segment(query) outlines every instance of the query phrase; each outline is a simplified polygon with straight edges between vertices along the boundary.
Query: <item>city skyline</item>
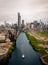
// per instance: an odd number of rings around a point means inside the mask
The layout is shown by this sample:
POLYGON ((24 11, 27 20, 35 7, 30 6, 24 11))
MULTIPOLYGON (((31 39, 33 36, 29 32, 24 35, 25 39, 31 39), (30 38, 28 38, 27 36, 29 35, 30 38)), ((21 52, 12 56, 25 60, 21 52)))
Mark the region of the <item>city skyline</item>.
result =
POLYGON ((4 20, 7 20, 8 23, 10 20, 10 23, 14 23, 17 22, 17 13, 20 12, 22 19, 24 19, 26 24, 26 22, 32 22, 34 20, 38 20, 42 19, 44 21, 48 21, 48 0, 35 0, 37 1, 33 0, 0 0, 0 23, 4 22, 4 20))

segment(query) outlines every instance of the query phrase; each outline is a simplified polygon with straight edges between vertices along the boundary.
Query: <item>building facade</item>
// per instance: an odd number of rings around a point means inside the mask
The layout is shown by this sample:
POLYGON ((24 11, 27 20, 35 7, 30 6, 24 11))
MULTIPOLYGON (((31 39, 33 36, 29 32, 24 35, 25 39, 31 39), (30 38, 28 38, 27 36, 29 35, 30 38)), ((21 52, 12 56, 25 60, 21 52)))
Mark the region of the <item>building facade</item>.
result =
POLYGON ((18 15, 18 28, 21 28, 21 17, 19 12, 18 15))

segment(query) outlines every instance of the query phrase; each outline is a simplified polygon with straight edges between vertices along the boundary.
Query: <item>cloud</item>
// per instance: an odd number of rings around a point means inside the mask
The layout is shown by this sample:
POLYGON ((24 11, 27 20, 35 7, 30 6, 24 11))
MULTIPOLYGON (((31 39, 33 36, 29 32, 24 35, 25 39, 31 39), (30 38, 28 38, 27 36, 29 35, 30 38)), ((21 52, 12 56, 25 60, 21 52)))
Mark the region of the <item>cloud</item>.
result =
MULTIPOLYGON (((13 15, 11 17, 13 16, 14 17, 15 15, 17 15, 17 12, 20 12, 23 17, 22 18, 26 19, 26 18, 38 19, 38 18, 43 18, 48 16, 48 0, 0 0, 0 16, 2 16, 2 15, 6 16, 7 14, 8 16, 13 15), (25 18, 25 17, 27 17, 25 18), (23 16, 24 15, 24 16, 23 16)), ((16 18, 15 18, 16 19, 16 18)))

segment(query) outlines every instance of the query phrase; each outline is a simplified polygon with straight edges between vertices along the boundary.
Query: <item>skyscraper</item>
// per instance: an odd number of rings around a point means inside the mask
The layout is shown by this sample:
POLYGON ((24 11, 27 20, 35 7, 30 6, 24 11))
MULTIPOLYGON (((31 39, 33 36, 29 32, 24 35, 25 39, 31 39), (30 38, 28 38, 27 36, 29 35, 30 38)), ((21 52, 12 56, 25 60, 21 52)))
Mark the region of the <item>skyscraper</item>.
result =
POLYGON ((21 28, 21 17, 19 12, 18 15, 18 28, 21 28))
POLYGON ((22 26, 24 29, 24 20, 22 20, 22 26))

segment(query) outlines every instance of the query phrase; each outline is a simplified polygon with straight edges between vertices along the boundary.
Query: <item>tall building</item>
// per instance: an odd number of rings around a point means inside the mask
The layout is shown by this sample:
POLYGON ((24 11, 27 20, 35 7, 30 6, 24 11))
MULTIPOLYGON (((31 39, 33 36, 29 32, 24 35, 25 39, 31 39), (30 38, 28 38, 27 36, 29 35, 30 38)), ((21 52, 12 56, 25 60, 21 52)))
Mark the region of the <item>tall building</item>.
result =
POLYGON ((18 28, 21 28, 21 17, 19 12, 18 15, 18 28))
POLYGON ((24 20, 22 20, 22 25, 23 29, 24 27, 25 23, 24 25, 24 20))

